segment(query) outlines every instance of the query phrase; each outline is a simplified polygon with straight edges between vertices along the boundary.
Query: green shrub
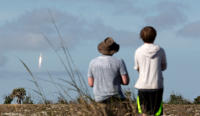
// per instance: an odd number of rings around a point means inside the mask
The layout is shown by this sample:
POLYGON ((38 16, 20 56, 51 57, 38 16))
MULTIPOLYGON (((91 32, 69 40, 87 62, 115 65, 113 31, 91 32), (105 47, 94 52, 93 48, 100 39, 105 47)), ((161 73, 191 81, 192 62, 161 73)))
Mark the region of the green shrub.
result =
POLYGON ((200 96, 198 96, 198 97, 194 99, 194 104, 200 104, 200 96))
POLYGON ((67 100, 61 97, 58 97, 57 105, 58 104, 68 104, 67 100))
POLYGON ((170 95, 170 100, 169 98, 168 104, 191 104, 191 102, 185 99, 180 95, 177 95, 173 93, 173 94, 170 95))
POLYGON ((13 98, 9 96, 7 96, 3 99, 5 99, 4 104, 11 104, 11 103, 13 100, 13 98))
POLYGON ((30 96, 26 96, 24 100, 23 99, 23 104, 33 104, 33 101, 30 96))

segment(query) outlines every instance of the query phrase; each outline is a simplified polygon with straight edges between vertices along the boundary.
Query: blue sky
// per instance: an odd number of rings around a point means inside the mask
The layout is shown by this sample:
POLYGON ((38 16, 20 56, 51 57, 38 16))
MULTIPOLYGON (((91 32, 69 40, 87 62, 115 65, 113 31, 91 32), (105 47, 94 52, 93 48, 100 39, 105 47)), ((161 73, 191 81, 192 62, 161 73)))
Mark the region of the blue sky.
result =
MULTIPOLYGON (((199 79, 200 53, 200 49, 199 45, 200 41, 200 32, 199 34, 200 22, 199 7, 200 1, 196 0, 191 1, 185 0, 153 0, 149 1, 145 0, 64 0, 0 0, 0 72, 0 103, 3 103, 3 96, 10 94, 15 87, 26 87, 29 94, 34 94, 31 90, 35 86, 29 81, 30 77, 21 63, 20 63, 18 58, 22 59, 27 64, 40 80, 48 78, 46 72, 48 69, 54 76, 54 80, 65 76, 65 72, 56 55, 49 46, 45 40, 43 35, 46 35, 54 44, 59 51, 60 47, 59 40, 54 27, 52 23, 51 16, 53 16, 67 47, 69 48, 76 65, 85 77, 87 79, 86 75, 89 61, 93 58, 100 55, 96 48, 99 42, 108 36, 113 37, 120 45, 120 51, 114 56, 124 59, 127 65, 131 80, 129 88, 133 88, 135 82, 138 76, 137 72, 133 70, 134 60, 134 52, 136 48, 143 44, 139 37, 139 33, 142 28, 147 25, 153 25, 157 30, 158 34, 155 43, 161 45, 166 51, 168 63, 168 68, 164 73, 165 88, 164 97, 166 101, 172 92, 182 95, 189 100, 193 100, 195 97, 200 96, 199 87, 200 77, 199 79), (38 67, 38 58, 41 52, 43 55, 43 63, 40 69, 38 67)), ((45 94, 51 95, 53 100, 56 96, 54 86, 41 80, 41 85, 45 90, 45 94)))

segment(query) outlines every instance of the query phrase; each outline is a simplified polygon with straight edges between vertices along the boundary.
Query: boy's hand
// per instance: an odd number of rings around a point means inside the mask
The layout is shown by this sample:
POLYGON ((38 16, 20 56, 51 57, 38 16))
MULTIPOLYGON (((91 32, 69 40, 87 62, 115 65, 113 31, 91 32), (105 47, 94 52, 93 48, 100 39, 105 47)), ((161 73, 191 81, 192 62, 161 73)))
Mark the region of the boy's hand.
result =
POLYGON ((124 75, 121 75, 121 84, 124 85, 128 85, 129 83, 129 78, 128 74, 124 75))

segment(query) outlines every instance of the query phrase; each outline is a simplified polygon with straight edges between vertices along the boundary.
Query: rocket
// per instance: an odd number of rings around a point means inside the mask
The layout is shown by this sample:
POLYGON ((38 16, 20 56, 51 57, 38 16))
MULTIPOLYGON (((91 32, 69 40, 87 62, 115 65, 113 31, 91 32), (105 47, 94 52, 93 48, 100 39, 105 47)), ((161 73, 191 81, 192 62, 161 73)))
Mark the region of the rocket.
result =
POLYGON ((41 68, 42 60, 42 54, 41 52, 38 60, 38 68, 41 68))

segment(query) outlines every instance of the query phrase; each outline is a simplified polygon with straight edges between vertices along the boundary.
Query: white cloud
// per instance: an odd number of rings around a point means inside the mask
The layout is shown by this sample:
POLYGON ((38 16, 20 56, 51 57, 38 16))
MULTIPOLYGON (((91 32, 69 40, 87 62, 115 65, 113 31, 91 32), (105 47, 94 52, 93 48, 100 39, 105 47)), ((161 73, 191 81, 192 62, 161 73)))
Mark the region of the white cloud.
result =
MULTIPOLYGON (((48 37, 54 44, 59 43, 57 37, 56 31, 52 23, 52 19, 49 14, 48 9, 38 9, 28 12, 27 12, 16 20, 7 23, 1 27, 0 28, 0 47, 1 51, 12 50, 36 50, 45 49, 48 47, 46 42, 41 33, 43 33, 48 36, 48 37)), ((120 44, 125 45, 134 45, 137 40, 137 34, 133 32, 130 32, 122 30, 117 30, 109 26, 106 26, 102 21, 98 20, 90 22, 89 22, 85 20, 80 17, 64 12, 59 11, 54 9, 55 10, 50 10, 53 17, 63 37, 63 38, 69 47, 71 47, 75 45, 74 43, 78 43, 84 40, 90 40, 95 39, 102 40, 106 37, 109 36, 113 36, 120 44)))
MULTIPOLYGON (((109 0, 83 0, 57 0, 57 2, 69 3, 75 5, 79 4, 81 6, 87 9, 88 7, 91 12, 91 9, 96 10, 104 11, 113 15, 130 15, 130 14, 135 15, 141 15, 146 12, 144 12, 144 8, 140 6, 139 5, 140 0, 109 0)), ((51 2, 53 2, 53 0, 48 0, 51 2)), ((83 10, 85 9, 80 9, 83 10)))
POLYGON ((114 0, 111 2, 112 1, 106 0, 104 0, 105 4, 109 3, 107 2, 109 1, 111 6, 115 7, 114 8, 114 12, 112 12, 116 15, 121 15, 125 14, 132 15, 144 15, 146 11, 146 9, 140 6, 139 3, 141 1, 137 0, 133 0, 135 1, 129 0, 120 0, 122 1, 118 0, 114 0))
POLYGON ((185 6, 182 3, 176 2, 163 1, 159 3, 155 6, 155 9, 157 13, 153 15, 149 16, 145 18, 145 21, 147 25, 152 25, 156 27, 158 29, 171 29, 178 25, 179 24, 183 24, 187 19, 187 18, 184 13, 184 10, 183 10, 185 6))
POLYGON ((178 35, 182 36, 183 37, 199 38, 200 38, 200 31, 199 33, 200 25, 200 20, 198 21, 197 21, 190 23, 186 25, 178 31, 178 35))

